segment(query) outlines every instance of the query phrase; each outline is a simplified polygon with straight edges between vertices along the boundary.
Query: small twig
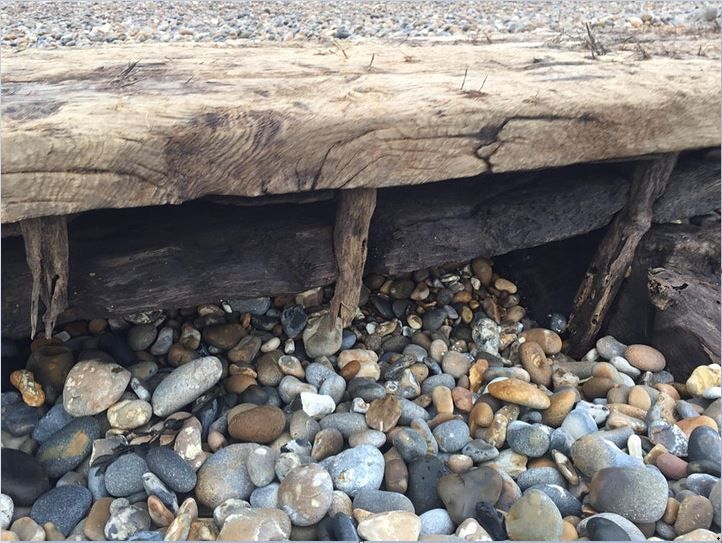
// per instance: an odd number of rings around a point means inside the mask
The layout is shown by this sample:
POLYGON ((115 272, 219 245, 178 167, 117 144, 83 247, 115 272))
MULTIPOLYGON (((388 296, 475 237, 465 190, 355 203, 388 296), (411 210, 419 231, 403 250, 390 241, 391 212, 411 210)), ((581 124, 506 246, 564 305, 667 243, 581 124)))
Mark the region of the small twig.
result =
POLYGON ((468 65, 465 70, 464 77, 461 85, 460 90, 463 90, 465 82, 467 77, 468 71, 468 65))
POLYGON ((481 85, 479 89, 479 92, 481 92, 483 88, 488 77, 488 74, 485 74, 484 78, 481 85))
POLYGON ((375 53, 372 53, 371 61, 370 62, 368 67, 368 71, 370 71, 372 67, 374 61, 375 55, 375 53))

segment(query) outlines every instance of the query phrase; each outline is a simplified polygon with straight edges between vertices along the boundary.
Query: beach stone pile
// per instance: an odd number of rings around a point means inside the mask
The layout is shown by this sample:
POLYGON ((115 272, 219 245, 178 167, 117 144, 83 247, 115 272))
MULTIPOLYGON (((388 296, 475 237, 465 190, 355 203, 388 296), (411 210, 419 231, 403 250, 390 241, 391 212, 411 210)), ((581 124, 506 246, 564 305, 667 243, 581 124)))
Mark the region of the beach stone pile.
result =
POLYGON ((170 311, 151 311, 114 319, 71 322, 60 327, 51 340, 34 339, 26 366, 11 374, 13 389, 2 392, 2 434, 0 524, 2 540, 420 540, 479 541, 507 540, 717 540, 720 524, 720 365, 699 365, 685 381, 675 381, 664 355, 649 345, 624 345, 611 336, 601 337, 581 361, 564 355, 564 316, 554 315, 547 329, 528 319, 516 284, 494 272, 491 261, 481 258, 463 264, 423 270, 395 277, 366 276, 357 317, 347 329, 336 328, 327 313, 332 289, 317 288, 295 295, 233 300, 170 311))

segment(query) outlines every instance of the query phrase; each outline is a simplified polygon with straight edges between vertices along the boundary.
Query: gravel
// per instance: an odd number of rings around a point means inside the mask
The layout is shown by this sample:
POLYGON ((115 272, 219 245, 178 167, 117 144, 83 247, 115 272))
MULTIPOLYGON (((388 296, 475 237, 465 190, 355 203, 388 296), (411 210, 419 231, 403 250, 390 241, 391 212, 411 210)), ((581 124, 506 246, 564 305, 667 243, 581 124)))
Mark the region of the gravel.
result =
POLYGON ((297 40, 324 41, 351 41, 370 37, 387 39, 450 38, 480 40, 499 39, 499 35, 552 32, 563 35, 586 33, 583 24, 589 22, 596 35, 612 32, 645 33, 719 31, 719 12, 716 4, 670 0, 659 2, 598 2, 594 0, 529 0, 525 2, 482 0, 400 0, 384 3, 368 0, 343 0, 338 2, 287 0, 242 0, 211 3, 207 2, 159 0, 147 1, 127 0, 90 2, 9 0, 3 3, 1 20, 3 28, 2 45, 20 49, 31 47, 86 47, 107 44, 151 42, 221 42, 240 40, 279 42, 297 40))

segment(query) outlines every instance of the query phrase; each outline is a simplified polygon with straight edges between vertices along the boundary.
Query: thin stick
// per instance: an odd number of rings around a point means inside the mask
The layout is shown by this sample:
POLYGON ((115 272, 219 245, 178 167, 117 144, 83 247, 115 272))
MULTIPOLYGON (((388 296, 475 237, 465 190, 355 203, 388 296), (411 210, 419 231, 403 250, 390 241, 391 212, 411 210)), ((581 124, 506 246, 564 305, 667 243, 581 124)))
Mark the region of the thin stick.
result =
POLYGON ((463 90, 465 82, 467 77, 468 71, 468 65, 465 70, 464 77, 461 85, 460 90, 463 90))

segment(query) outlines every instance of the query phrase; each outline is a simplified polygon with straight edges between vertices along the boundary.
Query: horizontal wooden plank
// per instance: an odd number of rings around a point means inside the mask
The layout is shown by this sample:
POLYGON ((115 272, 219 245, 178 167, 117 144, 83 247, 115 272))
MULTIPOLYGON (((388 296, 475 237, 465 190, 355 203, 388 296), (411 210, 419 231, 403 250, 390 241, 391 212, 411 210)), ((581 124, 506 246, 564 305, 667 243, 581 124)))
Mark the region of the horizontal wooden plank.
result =
MULTIPOLYGON (((332 283, 338 276, 333 248, 334 204, 330 201, 309 204, 242 207, 201 202, 144 209, 99 211, 80 215, 69 224, 70 252, 69 307, 59 321, 124 314, 147 309, 183 307, 217 300, 299 292, 308 288, 332 283)), ((624 203, 629 184, 624 166, 566 167, 555 171, 499 175, 427 185, 380 190, 369 236, 366 272, 403 272, 483 255, 492 256, 565 238, 605 226, 624 203)), ((708 212, 719 207, 720 163, 696 160, 681 160, 670 181, 669 189, 655 207, 655 221, 668 221, 708 212)), ((21 238, 2 240, 2 335, 21 336, 28 334, 31 281, 21 238)))
POLYGON ((208 195, 252 197, 326 189, 411 185, 481 174, 526 170, 719 145, 720 141, 719 60, 685 53, 642 60, 636 53, 618 50, 593 60, 588 51, 534 43, 462 43, 392 44, 372 41, 349 45, 260 45, 256 46, 153 44, 85 49, 29 50, 3 56, 2 223, 11 223, 25 218, 105 208, 176 204, 208 195))

